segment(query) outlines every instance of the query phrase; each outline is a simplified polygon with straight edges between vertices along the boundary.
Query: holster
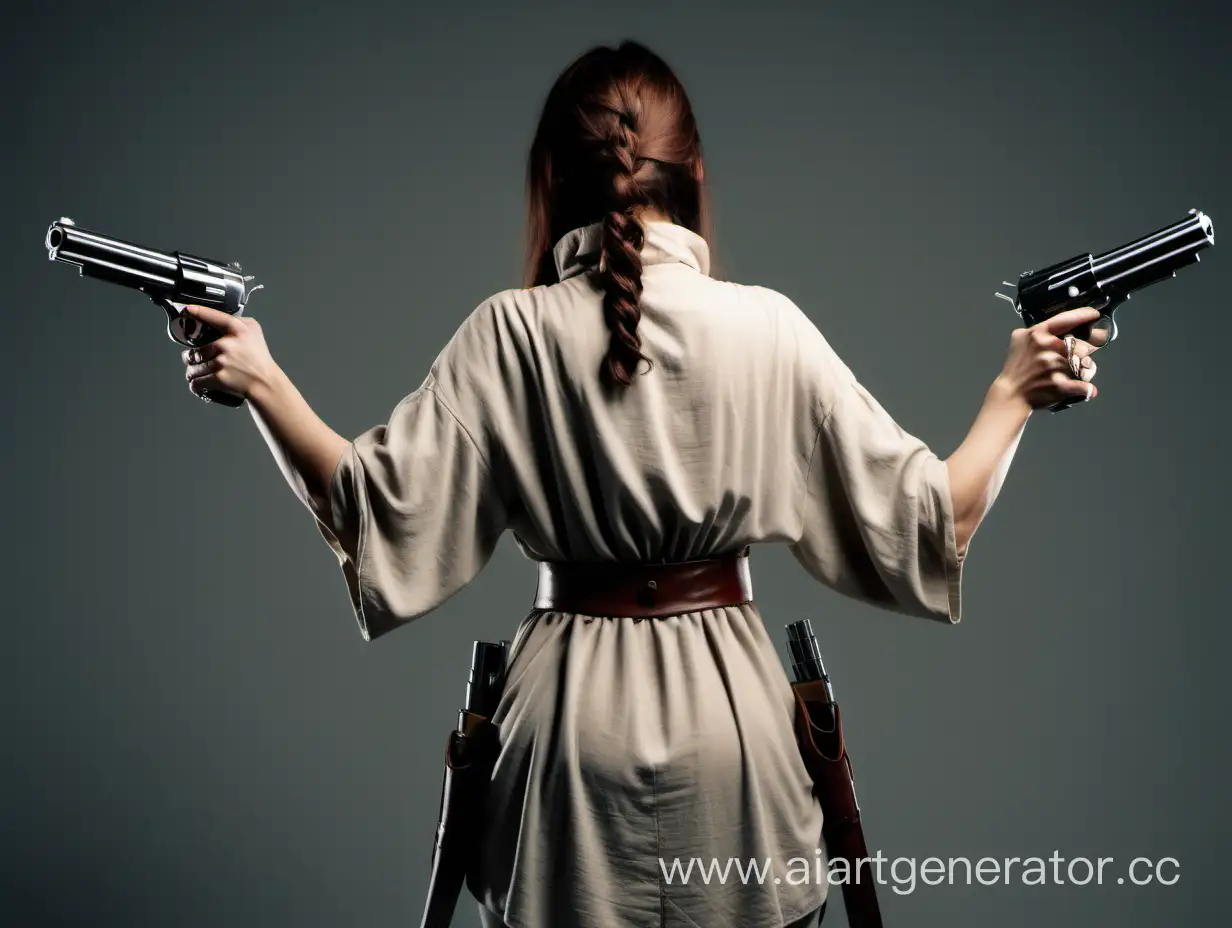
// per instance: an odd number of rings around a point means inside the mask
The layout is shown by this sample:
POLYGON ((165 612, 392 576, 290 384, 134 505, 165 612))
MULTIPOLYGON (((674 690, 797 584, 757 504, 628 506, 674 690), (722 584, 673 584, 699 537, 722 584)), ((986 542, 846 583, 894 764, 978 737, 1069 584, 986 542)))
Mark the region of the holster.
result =
POLYGON ((432 866, 424 912, 420 928, 449 928, 458 899, 469 874, 474 874, 491 774, 499 749, 498 728, 487 718, 464 710, 460 715, 458 728, 450 733, 445 752, 445 767, 438 824, 432 852, 432 866))
POLYGON ((851 764, 847 754, 839 705, 829 700, 823 680, 791 683, 796 702, 795 733, 803 760, 813 780, 814 794, 818 797, 823 813, 823 837, 829 859, 844 858, 849 865, 848 878, 841 886, 844 904, 850 928, 881 928, 882 922, 876 894, 876 879, 870 868, 861 863, 869 858, 855 792, 851 764))

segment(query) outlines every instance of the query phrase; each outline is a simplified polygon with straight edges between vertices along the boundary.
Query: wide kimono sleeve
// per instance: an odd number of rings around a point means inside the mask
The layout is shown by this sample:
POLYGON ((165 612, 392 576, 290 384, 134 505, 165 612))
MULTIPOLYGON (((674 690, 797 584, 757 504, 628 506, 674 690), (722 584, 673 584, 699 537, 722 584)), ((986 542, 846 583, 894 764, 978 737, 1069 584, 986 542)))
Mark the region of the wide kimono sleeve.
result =
POLYGON ((904 431, 843 363, 810 321, 804 319, 799 345, 809 405, 806 474, 800 501, 801 536, 790 546, 794 556, 813 577, 839 592, 899 613, 954 623, 960 622, 963 558, 957 552, 954 513, 947 466, 923 441, 904 431))
POLYGON ((441 396, 431 376, 422 387, 398 404, 385 425, 374 427, 353 440, 337 466, 331 483, 330 526, 318 519, 317 526, 339 560, 362 636, 369 641, 433 610, 473 579, 490 559, 506 526, 506 508, 481 448, 441 396))

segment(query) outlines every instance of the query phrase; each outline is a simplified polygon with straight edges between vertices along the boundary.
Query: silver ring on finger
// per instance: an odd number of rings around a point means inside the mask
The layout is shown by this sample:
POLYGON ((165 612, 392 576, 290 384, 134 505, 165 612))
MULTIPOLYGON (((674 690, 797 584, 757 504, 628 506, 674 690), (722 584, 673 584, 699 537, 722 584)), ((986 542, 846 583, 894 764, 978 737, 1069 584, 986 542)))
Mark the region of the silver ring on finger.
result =
POLYGON ((188 357, 189 363, 193 365, 199 364, 201 360, 201 354, 199 349, 194 347, 188 350, 188 357))
POLYGON ((1066 358, 1069 369, 1074 379, 1082 380, 1081 358, 1075 352, 1076 340, 1075 336, 1070 335, 1065 337, 1066 349, 1066 358))

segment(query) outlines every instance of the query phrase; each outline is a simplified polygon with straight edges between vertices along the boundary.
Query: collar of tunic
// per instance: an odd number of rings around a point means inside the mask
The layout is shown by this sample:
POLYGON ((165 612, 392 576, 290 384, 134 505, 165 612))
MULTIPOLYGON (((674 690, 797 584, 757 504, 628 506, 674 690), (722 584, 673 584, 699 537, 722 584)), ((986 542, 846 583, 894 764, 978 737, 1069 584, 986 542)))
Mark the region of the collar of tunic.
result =
MULTIPOLYGON (((645 239, 641 254, 643 265, 682 263, 708 276, 710 268, 709 249, 705 239, 685 227, 670 222, 652 221, 644 224, 645 239)), ((561 281, 593 269, 597 264, 601 248, 602 222, 575 229, 563 236, 553 249, 556 269, 561 281)))

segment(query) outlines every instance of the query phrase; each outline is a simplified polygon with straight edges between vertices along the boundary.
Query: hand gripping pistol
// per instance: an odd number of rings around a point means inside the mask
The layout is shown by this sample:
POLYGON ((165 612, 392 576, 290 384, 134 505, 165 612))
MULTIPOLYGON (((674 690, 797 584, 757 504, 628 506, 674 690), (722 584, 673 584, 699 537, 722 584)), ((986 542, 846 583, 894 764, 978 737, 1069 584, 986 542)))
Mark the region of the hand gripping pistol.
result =
MULTIPOLYGON (((49 259, 77 266, 81 275, 108 281, 142 291, 167 313, 169 338, 187 348, 199 347, 215 340, 223 334, 218 329, 200 322, 182 309, 189 304, 207 306, 234 315, 242 315, 251 294, 264 286, 251 284, 253 276, 244 276, 238 263, 225 264, 178 252, 165 253, 80 228, 71 219, 62 218, 49 226, 45 242, 49 259)), ((222 391, 213 390, 202 393, 203 398, 230 407, 243 406, 244 398, 222 391)))
MULTIPOLYGON (((1099 255, 1082 254, 1041 269, 1023 272, 1017 284, 1002 282, 1005 286, 1017 289, 1014 297, 997 291, 996 296, 1010 302, 1028 327, 1066 310, 1088 306, 1101 310, 1101 318, 1074 330, 1072 334, 1099 349, 1116 338, 1118 329, 1112 313, 1138 290, 1162 280, 1174 277, 1179 269, 1199 261, 1199 252, 1215 243, 1212 218, 1193 208, 1186 218, 1132 242, 1099 255)), ((1082 401, 1082 397, 1073 397, 1048 407, 1055 413, 1082 401)))

